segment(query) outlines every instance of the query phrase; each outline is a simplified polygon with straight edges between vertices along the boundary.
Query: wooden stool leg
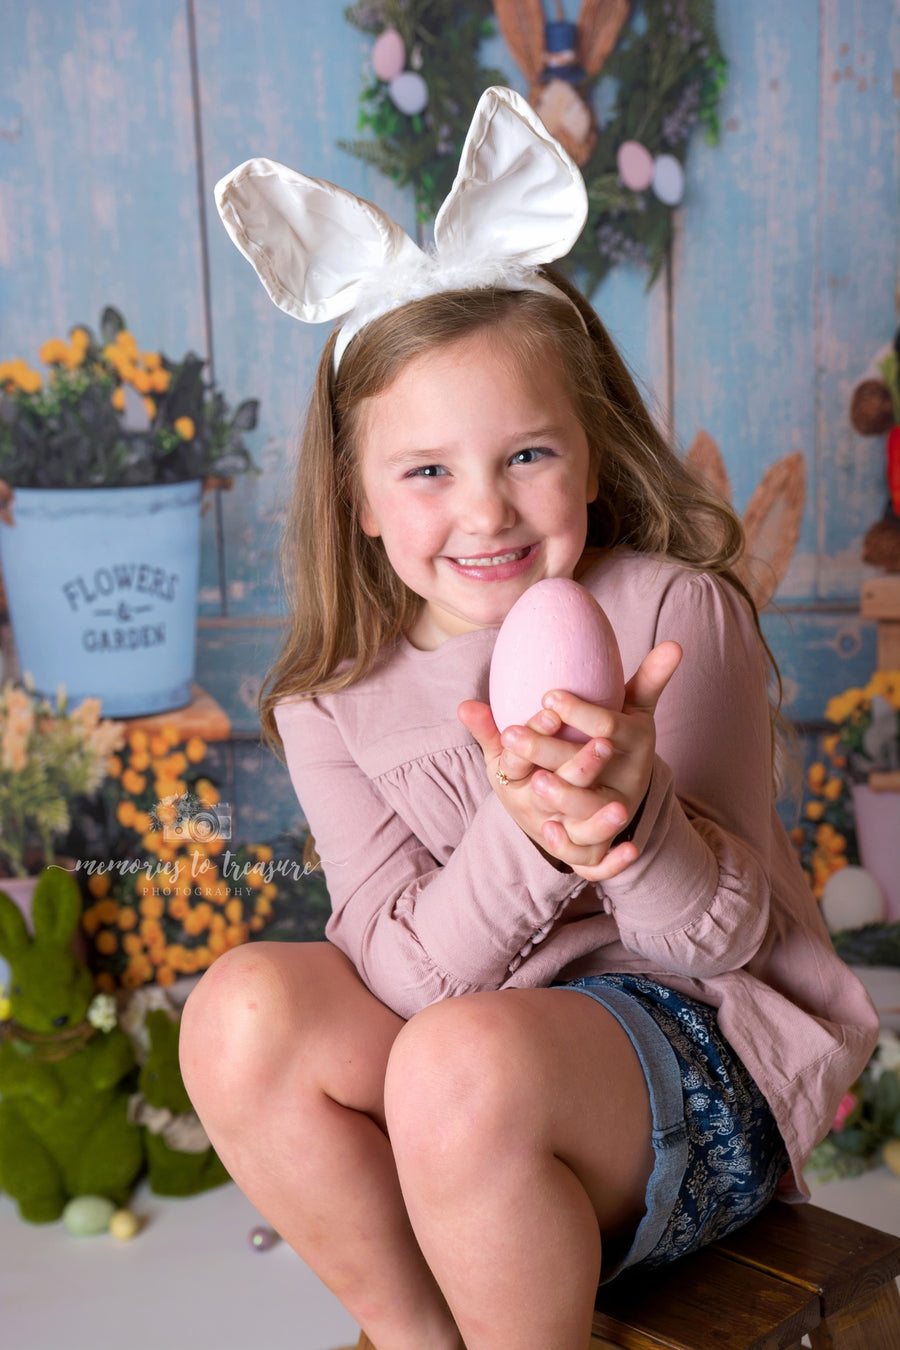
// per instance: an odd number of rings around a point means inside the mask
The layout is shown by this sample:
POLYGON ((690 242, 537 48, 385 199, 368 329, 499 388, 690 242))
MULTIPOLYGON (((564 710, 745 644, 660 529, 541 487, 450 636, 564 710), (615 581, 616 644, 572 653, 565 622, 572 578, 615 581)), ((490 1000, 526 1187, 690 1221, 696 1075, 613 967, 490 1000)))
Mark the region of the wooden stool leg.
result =
POLYGON ((816 1329, 810 1333, 812 1350, 896 1350, 900 1345, 900 1295, 896 1282, 892 1280, 852 1303, 824 1318, 816 1329))

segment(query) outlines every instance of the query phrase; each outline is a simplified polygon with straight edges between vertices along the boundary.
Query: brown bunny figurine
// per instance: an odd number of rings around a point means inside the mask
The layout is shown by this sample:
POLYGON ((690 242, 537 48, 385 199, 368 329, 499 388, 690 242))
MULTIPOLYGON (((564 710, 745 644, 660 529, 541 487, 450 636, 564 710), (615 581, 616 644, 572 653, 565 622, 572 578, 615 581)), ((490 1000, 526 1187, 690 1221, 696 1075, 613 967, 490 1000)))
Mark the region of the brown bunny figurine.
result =
POLYGON ((494 8, 501 33, 512 55, 529 82, 528 100, 547 128, 580 167, 588 161, 596 144, 597 128, 593 112, 577 87, 586 79, 597 74, 615 46, 630 9, 627 0, 582 0, 576 23, 565 20, 560 3, 556 5, 557 19, 546 22, 541 0, 494 0, 494 8))

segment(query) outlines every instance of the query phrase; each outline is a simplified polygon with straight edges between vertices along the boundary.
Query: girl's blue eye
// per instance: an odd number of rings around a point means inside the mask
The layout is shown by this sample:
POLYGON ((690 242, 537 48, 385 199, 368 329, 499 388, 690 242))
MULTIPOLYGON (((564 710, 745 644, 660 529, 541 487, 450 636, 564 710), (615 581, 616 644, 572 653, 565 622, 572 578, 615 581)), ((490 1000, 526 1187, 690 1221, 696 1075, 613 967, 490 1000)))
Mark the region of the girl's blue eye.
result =
POLYGON ((410 477, 418 477, 433 478, 446 473, 446 471, 441 465, 425 465, 411 471, 410 477))
POLYGON ((518 452, 512 456, 511 463, 516 464, 528 464, 532 463, 552 452, 545 449, 536 447, 529 447, 518 452))

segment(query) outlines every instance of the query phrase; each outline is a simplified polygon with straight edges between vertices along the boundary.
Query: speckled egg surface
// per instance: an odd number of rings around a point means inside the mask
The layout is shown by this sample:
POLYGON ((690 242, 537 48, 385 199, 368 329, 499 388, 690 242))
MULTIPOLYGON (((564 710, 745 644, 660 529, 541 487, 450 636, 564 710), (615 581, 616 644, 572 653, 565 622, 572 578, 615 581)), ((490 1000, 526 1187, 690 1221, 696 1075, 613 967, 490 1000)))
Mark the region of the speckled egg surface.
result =
MULTIPOLYGON (((564 689, 594 704, 619 712, 624 702, 624 674, 615 633, 602 607, 584 587, 566 578, 548 578, 532 585, 512 606, 498 632, 490 666, 489 700, 496 725, 501 731, 512 724, 523 725, 541 709, 543 695, 552 689, 564 689)), ((588 739, 572 727, 564 727, 560 735, 574 742, 588 739)))

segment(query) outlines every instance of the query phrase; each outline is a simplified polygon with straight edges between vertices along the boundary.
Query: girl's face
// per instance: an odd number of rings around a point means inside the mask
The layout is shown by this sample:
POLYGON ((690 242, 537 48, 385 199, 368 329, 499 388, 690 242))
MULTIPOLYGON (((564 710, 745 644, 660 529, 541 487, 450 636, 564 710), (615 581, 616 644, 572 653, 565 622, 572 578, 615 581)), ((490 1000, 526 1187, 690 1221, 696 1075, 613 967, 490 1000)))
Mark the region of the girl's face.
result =
POLYGON ((500 624, 516 599, 533 583, 546 577, 572 577, 585 545, 588 503, 598 493, 597 475, 590 470, 588 440, 575 412, 556 360, 548 359, 521 373, 496 354, 501 335, 482 332, 412 360, 386 390, 370 400, 362 412, 357 448, 361 489, 360 525, 369 536, 381 536, 390 563, 403 582, 425 602, 410 637, 416 646, 430 650, 456 634, 500 624))

